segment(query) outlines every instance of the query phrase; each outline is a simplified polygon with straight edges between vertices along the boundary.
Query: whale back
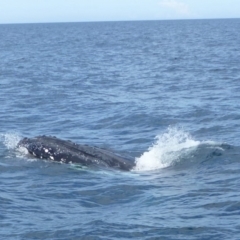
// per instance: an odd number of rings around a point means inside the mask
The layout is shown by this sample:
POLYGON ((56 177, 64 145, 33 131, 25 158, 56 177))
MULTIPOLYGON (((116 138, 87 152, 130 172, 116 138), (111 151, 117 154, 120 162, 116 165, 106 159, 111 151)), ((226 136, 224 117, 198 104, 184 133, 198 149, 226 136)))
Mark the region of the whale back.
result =
POLYGON ((122 170, 128 171, 132 169, 134 165, 133 161, 126 158, 121 157, 105 149, 100 148, 95 146, 84 145, 75 143, 71 141, 65 140, 50 136, 38 136, 33 138, 24 138, 19 142, 18 146, 26 148, 30 154, 36 157, 42 159, 46 159, 63 163, 75 163, 80 164, 84 166, 96 165, 106 167, 110 167, 122 170))

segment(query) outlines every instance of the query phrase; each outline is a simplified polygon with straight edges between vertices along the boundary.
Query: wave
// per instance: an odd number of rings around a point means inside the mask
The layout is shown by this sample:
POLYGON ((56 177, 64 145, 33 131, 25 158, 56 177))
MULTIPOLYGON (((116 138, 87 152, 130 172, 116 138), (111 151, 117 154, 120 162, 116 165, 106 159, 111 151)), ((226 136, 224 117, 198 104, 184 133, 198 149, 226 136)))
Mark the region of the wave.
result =
POLYGON ((156 136, 156 140, 151 147, 138 158, 135 159, 136 167, 135 165, 134 171, 146 171, 155 170, 168 167, 179 164, 180 165, 185 163, 190 166, 191 162, 195 163, 199 161, 202 162, 212 157, 222 155, 226 148, 230 148, 230 146, 226 144, 222 144, 212 141, 200 141, 194 140, 192 136, 187 132, 183 131, 182 129, 169 127, 166 132, 160 135, 156 136))

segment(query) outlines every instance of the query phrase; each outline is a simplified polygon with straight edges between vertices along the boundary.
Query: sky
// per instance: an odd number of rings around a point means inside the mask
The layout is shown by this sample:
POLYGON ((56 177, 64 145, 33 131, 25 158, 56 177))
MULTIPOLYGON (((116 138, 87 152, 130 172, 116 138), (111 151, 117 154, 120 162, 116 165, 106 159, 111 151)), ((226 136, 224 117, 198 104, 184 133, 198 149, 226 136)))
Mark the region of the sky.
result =
POLYGON ((71 22, 106 21, 153 20, 188 19, 203 19, 226 18, 240 18, 240 0, 0 0, 0 24, 9 23, 34 23, 57 22, 71 22))

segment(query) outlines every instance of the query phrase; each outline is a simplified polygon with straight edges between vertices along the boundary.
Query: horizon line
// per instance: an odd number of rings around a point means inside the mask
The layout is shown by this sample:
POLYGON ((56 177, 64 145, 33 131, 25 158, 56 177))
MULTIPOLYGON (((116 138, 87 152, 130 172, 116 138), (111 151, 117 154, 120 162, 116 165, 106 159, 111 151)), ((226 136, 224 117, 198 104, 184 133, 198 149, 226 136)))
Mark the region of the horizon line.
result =
POLYGON ((153 21, 180 21, 199 20, 227 20, 236 19, 240 19, 239 17, 224 17, 220 18, 190 18, 182 19, 184 18, 174 19, 153 19, 135 20, 99 20, 73 21, 59 21, 33 22, 12 22, 0 23, 0 25, 8 25, 33 24, 54 24, 73 23, 96 23, 115 22, 134 22, 153 21))

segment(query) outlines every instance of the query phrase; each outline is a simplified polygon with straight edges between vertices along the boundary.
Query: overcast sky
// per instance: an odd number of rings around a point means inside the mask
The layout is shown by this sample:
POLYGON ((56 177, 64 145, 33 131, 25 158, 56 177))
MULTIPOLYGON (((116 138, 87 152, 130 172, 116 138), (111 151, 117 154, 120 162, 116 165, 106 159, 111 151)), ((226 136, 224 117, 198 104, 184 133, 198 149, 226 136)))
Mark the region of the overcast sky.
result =
POLYGON ((145 20, 187 19, 225 18, 240 18, 240 0, 0 0, 0 23, 25 23, 48 22, 71 22, 94 21, 145 20))

